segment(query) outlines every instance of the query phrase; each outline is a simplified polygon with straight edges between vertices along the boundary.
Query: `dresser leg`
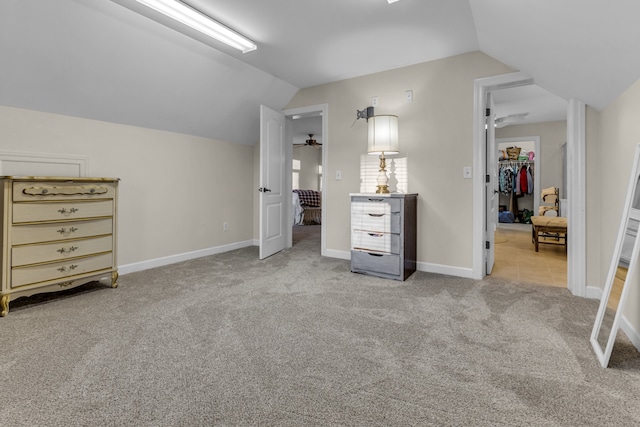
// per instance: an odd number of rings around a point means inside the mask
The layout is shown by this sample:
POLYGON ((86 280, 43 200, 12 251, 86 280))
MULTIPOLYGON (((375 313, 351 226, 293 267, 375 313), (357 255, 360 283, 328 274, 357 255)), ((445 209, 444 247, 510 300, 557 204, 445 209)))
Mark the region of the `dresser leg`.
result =
POLYGON ((117 282, 119 275, 117 271, 113 271, 112 274, 112 288, 117 288, 118 284, 117 282))
POLYGON ((7 315, 9 311, 9 309, 10 295, 3 295, 0 299, 0 317, 3 317, 7 315))

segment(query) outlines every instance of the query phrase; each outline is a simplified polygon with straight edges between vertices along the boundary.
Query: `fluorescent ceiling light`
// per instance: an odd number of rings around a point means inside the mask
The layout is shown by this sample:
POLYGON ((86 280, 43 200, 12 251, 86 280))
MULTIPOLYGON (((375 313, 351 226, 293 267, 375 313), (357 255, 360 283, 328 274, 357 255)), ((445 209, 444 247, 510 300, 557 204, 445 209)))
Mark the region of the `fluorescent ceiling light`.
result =
POLYGON ((198 31, 245 53, 258 49, 256 44, 250 40, 219 23, 207 16, 195 10, 178 0, 137 0, 138 2, 155 10, 198 31))
POLYGON ((400 0, 387 0, 389 4, 394 3, 400 0))

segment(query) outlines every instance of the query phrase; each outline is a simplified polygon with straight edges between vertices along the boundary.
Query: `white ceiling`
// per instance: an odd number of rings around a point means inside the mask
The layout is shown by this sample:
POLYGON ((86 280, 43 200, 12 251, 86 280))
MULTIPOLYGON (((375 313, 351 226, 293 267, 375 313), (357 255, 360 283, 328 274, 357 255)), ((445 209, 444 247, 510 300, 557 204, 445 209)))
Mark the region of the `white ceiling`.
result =
MULTIPOLYGON (((258 136, 259 103, 283 109, 297 89, 478 50, 531 75, 539 86, 563 99, 577 98, 600 110, 640 78, 640 59, 635 45, 640 38, 640 3, 636 0, 535 0, 402 0, 389 5, 386 0, 184 0, 188 3, 256 41, 258 50, 245 54, 238 53, 161 16, 132 0, 0 0, 0 55, 3 65, 0 77, 0 104, 178 132, 248 144, 256 143, 258 136)), ((514 106, 516 114, 525 108, 535 118, 535 100, 543 102, 540 94, 530 94, 528 104, 514 106)), ((498 107, 523 94, 497 94, 498 107)))

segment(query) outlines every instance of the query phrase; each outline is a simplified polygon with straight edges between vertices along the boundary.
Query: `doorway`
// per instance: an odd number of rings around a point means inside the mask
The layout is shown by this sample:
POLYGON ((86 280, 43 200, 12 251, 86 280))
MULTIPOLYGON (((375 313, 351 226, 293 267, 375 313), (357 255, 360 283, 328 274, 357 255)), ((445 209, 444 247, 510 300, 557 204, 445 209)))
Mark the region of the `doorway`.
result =
POLYGON ((291 237, 290 246, 302 245, 316 249, 323 257, 326 252, 326 212, 323 208, 327 195, 325 174, 328 148, 328 108, 326 104, 285 110, 287 125, 291 130, 286 133, 290 135, 288 143, 292 144, 291 158, 287 159, 288 171, 291 175, 291 186, 289 190, 291 211, 291 237))
POLYGON ((567 216, 559 210, 560 198, 546 194, 550 188, 558 188, 560 194, 565 194, 566 187, 563 183, 562 147, 566 140, 567 101, 533 84, 523 87, 499 90, 490 92, 495 103, 495 141, 497 150, 498 202, 498 220, 494 238, 494 268, 490 275, 505 278, 567 288, 567 256, 564 245, 564 235, 542 239, 537 252, 533 243, 531 217, 545 214, 557 216, 567 216))
MULTIPOLYGON (((474 211, 479 213, 473 218, 473 265, 472 278, 483 279, 487 271, 486 264, 488 250, 493 254, 493 249, 486 246, 488 233, 493 233, 495 229, 489 226, 490 217, 487 213, 486 195, 494 190, 495 181, 490 179, 486 166, 488 153, 485 144, 485 111, 488 94, 498 90, 528 86, 534 83, 532 78, 524 73, 518 72, 504 75, 480 79, 474 81, 474 146, 473 201, 474 211)), ((585 150, 585 104, 571 98, 568 103, 567 112, 567 139, 568 188, 571 198, 568 204, 569 239, 567 262, 567 287, 574 295, 585 296, 586 288, 584 281, 586 269, 585 260, 586 256, 584 248, 585 220, 584 210, 585 200, 584 178, 585 150)))

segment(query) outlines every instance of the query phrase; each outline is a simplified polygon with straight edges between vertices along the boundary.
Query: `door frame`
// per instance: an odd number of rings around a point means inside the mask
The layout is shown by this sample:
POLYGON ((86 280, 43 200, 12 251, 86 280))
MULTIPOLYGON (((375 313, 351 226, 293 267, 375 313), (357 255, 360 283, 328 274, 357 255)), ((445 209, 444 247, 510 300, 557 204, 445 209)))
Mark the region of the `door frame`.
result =
MULTIPOLYGON (((484 237, 486 246, 485 257, 485 274, 491 274, 495 261, 495 232, 497 227, 498 219, 499 194, 498 189, 498 163, 496 155, 485 155, 485 168, 487 169, 485 183, 485 206, 486 210, 485 219, 485 233, 484 237)), ((485 151, 495 153, 497 144, 495 136, 495 106, 492 93, 487 91, 486 96, 485 110, 490 114, 485 114, 485 151)))
MULTIPOLYGON (((576 296, 586 296, 586 202, 585 169, 586 165, 585 116, 585 104, 575 99, 570 99, 567 114, 567 154, 569 199, 568 232, 567 278, 568 288, 576 296)), ((485 122, 485 114, 486 96, 488 92, 534 84, 533 78, 521 71, 502 75, 478 79, 474 80, 473 157, 473 204, 472 243, 473 247, 472 270, 472 278, 482 280, 486 274, 484 235, 484 229, 486 217, 485 182, 486 171, 485 122)))
MULTIPOLYGON (((327 213, 326 204, 328 190, 327 181, 327 163, 329 148, 328 121, 328 104, 320 104, 283 110, 288 128, 291 123, 292 116, 301 115, 311 115, 319 113, 322 118, 322 158, 321 163, 322 169, 321 186, 322 190, 321 197, 321 255, 326 257, 326 237, 327 213)), ((287 150, 288 158, 285 160, 287 169, 285 172, 291 177, 292 171, 292 150, 287 150)), ((290 212, 289 216, 290 220, 289 237, 292 238, 292 232, 293 222, 292 215, 290 212)), ((288 137, 292 137, 286 142, 293 145, 292 132, 287 132, 288 137)), ((287 181, 289 186, 288 191, 290 194, 292 190, 291 178, 287 181)))

